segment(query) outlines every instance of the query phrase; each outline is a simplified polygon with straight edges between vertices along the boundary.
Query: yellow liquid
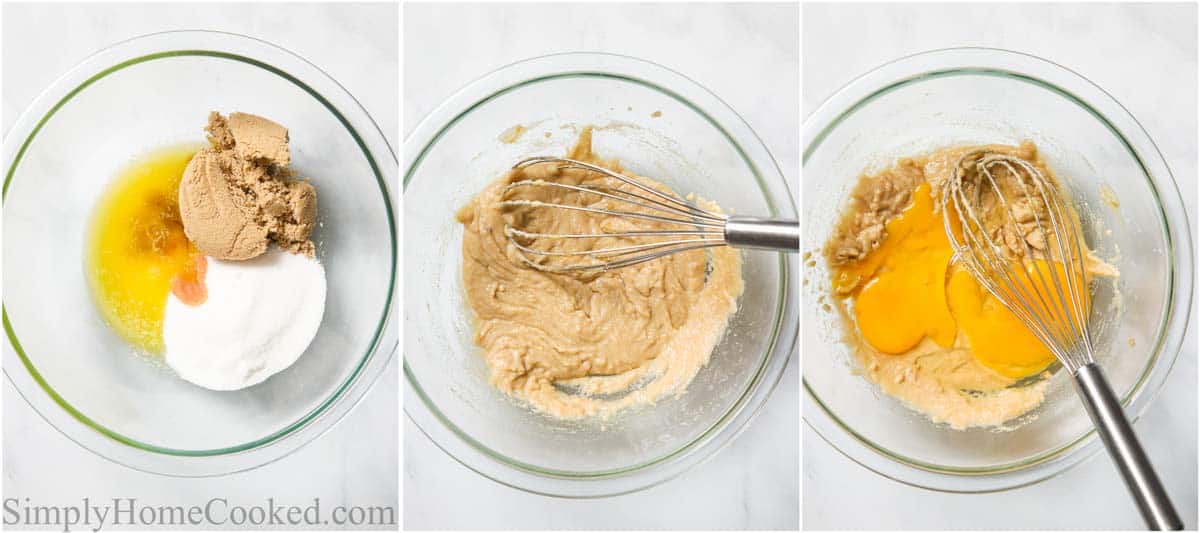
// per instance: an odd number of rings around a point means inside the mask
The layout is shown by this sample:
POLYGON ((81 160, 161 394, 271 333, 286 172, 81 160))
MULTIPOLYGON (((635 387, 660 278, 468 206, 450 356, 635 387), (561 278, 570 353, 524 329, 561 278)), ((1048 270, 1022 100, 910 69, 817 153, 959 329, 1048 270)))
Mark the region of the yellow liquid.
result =
POLYGON ((99 199, 91 219, 85 254, 85 270, 97 307, 109 326, 124 339, 143 351, 159 355, 163 350, 162 327, 166 303, 172 279, 195 263, 198 252, 185 235, 180 217, 178 203, 178 187, 187 164, 198 150, 197 146, 175 146, 157 150, 135 161, 122 170, 99 199))
MULTIPOLYGON (((1004 376, 1015 379, 1037 374, 1055 361, 1053 354, 1018 318, 985 289, 965 270, 951 265, 952 251, 940 214, 935 212, 929 184, 921 184, 913 193, 912 204, 900 214, 886 223, 887 236, 878 248, 857 263, 841 267, 835 272, 834 289, 840 292, 852 291, 856 323, 865 340, 879 351, 888 354, 902 354, 914 348, 927 337, 946 349, 953 346, 960 331, 966 336, 972 354, 980 363, 1004 376)), ((1038 260, 1035 264, 1045 281, 1058 276, 1060 285, 1067 286, 1067 273, 1061 265, 1038 260)), ((1072 317, 1077 309, 1087 309, 1089 301, 1069 303, 1072 317)), ((1023 291, 1034 295, 1035 286, 1022 281, 1023 291)), ((1086 280, 1079 278, 1074 283, 1086 288, 1086 280)))

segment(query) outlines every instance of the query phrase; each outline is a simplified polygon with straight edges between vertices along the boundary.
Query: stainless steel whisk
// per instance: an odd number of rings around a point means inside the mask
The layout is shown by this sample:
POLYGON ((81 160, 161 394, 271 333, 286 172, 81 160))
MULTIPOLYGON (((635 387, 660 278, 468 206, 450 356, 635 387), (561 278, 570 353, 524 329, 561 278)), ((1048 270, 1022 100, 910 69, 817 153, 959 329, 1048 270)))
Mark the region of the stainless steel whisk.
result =
POLYGON ((1014 314, 1046 346, 1075 378, 1076 390, 1150 529, 1182 529, 1182 524, 1103 372, 1096 363, 1088 322, 1087 283, 1084 274, 1084 249, 1076 222, 1070 217, 1056 185, 1033 165, 1021 158, 984 150, 966 153, 958 162, 941 198, 943 221, 957 261, 970 271, 974 278, 1014 314), (1006 256, 1004 232, 1018 228, 1041 232, 1040 236, 1028 240, 1021 232, 1007 242, 1019 241, 1023 258, 1006 256), (1031 261, 1041 259, 1049 268, 1036 268, 1031 261), (955 221, 961 226, 961 242, 953 227, 955 221), (1055 263, 1061 265, 1065 275, 1058 275, 1055 263), (1007 180, 1009 188, 1000 184, 1007 180))
POLYGON ((547 265, 524 257, 525 261, 535 268, 554 271, 602 271, 634 265, 684 251, 727 245, 740 248, 755 248, 799 252, 799 221, 728 215, 707 211, 688 201, 663 193, 626 176, 603 167, 576 160, 554 157, 534 157, 517 162, 514 169, 545 163, 558 164, 560 169, 578 169, 599 173, 635 188, 638 192, 623 189, 569 184, 543 180, 520 180, 508 185, 503 193, 527 187, 549 187, 607 199, 653 212, 641 212, 519 199, 500 201, 500 206, 570 210, 667 224, 680 229, 657 229, 606 233, 560 234, 533 232, 510 226, 505 227, 506 236, 517 249, 526 254, 541 256, 584 256, 594 258, 595 262, 569 265, 547 265), (669 240, 599 249, 567 251, 537 248, 527 244, 534 239, 593 239, 606 237, 626 238, 675 237, 669 240))

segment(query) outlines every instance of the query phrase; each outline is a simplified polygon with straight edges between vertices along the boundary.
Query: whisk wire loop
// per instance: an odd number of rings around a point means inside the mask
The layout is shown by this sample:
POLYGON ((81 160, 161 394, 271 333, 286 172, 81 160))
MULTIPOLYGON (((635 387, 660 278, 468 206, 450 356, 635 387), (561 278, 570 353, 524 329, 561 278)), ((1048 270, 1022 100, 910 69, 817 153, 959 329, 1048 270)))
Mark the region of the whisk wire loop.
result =
MULTIPOLYGON (((529 200, 505 200, 497 204, 505 207, 517 207, 522 206, 569 210, 624 217, 673 224, 679 224, 711 228, 721 228, 723 225, 704 222, 700 222, 629 211, 562 204, 529 200)), ((609 234, 609 236, 621 236, 617 234, 609 234)))
MULTIPOLYGON (((1050 321, 1040 320, 1056 340, 1061 342, 1070 338, 1073 328, 1080 326, 1072 321, 1068 308, 1071 304, 1062 299, 1067 296, 1057 275, 1048 276, 1034 264, 1029 267, 1015 270, 1023 275, 1035 294, 1041 310, 1050 316, 1050 321)), ((997 179, 985 163, 980 170, 987 178, 993 190, 1004 209, 1015 222, 1019 220, 1013 204, 1008 201, 1000 189, 997 179)), ((1020 188, 1027 205, 1034 206, 1034 198, 1029 190, 1029 186, 1010 160, 999 160, 999 165, 1007 170, 1020 188)), ((1024 252, 1024 256, 1035 260, 1039 254, 1051 270, 1056 260, 1049 254, 1036 252, 1025 238, 1017 238, 1024 252)), ((1050 203, 1041 184, 1041 180, 1034 180, 1044 206, 1049 207, 1050 203)), ((1044 228, 1039 209, 1031 207, 1030 210, 1037 228, 1044 228)), ((1022 159, 1016 163, 1031 174, 1038 171, 1022 159)), ((1051 211, 1050 228, 1061 227, 1051 211)), ((1068 255, 1060 248, 1060 259, 1065 259, 1068 255)), ((1036 313, 1032 313, 1035 318, 1041 317, 1036 313)), ((1046 237, 1046 246, 1050 242, 1046 237)))
POLYGON ((1006 307, 1071 371, 1093 361, 1093 349, 1088 329, 1084 256, 1079 233, 1049 180, 1032 163, 1016 157, 980 151, 966 153, 954 168, 954 173, 943 192, 943 210, 952 206, 956 212, 962 239, 955 233, 949 212, 944 213, 945 228, 959 262, 1006 307), (1005 230, 1013 232, 1021 254, 1018 258, 1006 257, 1004 243, 1005 230), (985 198, 989 193, 994 202, 991 213, 1000 215, 1001 219, 988 226, 985 198), (1003 176, 1015 183, 1016 200, 1000 185, 1003 176), (1029 234, 1020 230, 1031 218, 1033 225, 1029 234), (1035 231, 1041 246, 1030 245, 1029 240, 1035 231), (1028 214, 1019 212, 1018 202, 1023 202, 1028 214), (968 179, 972 169, 975 180, 968 179))
POLYGON ((547 187, 574 191, 606 198, 660 212, 699 218, 716 222, 722 222, 724 218, 713 216, 697 207, 695 211, 681 208, 674 205, 641 196, 617 189, 602 189, 598 187, 580 186, 542 180, 521 180, 509 184, 505 187, 505 192, 520 188, 537 187, 547 187))
POLYGON ((640 244, 608 248, 599 251, 591 250, 579 250, 561 251, 533 249, 517 242, 513 242, 517 248, 525 252, 545 256, 585 256, 601 258, 610 257, 617 257, 641 251, 698 243, 719 243, 723 241, 715 239, 686 239, 680 240, 640 244))
POLYGON ((539 179, 520 180, 506 185, 504 194, 520 189, 549 188, 609 200, 630 209, 601 207, 516 198, 497 202, 502 207, 555 209, 645 221, 665 225, 662 229, 603 232, 561 233, 529 231, 505 225, 505 233, 509 241, 521 254, 522 261, 536 269, 557 272, 606 270, 631 266, 681 252, 726 245, 725 226, 729 217, 703 209, 689 202, 665 193, 604 167, 572 159, 552 157, 533 157, 518 162, 513 168, 522 168, 538 164, 555 164, 559 170, 574 169, 597 173, 616 180, 632 189, 591 185, 577 185, 539 179), (532 243, 539 239, 606 239, 636 240, 654 237, 675 237, 670 239, 590 250, 560 250, 535 247, 532 243), (577 264, 559 264, 536 261, 533 257, 590 257, 597 261, 577 264))
MULTIPOLYGON (((523 238, 551 238, 572 239, 595 238, 612 237, 612 233, 552 233, 530 232, 507 226, 505 230, 509 234, 523 238)), ((682 236, 687 235, 719 237, 719 233, 712 230, 643 230, 639 231, 622 232, 622 235, 650 237, 651 236, 682 236)))
POLYGON ((670 204, 677 206, 681 209, 693 214, 698 217, 716 221, 723 221, 728 217, 702 209, 690 203, 671 196, 614 171, 597 165, 567 158, 546 157, 542 156, 525 159, 517 163, 513 168, 521 168, 535 164, 544 163, 558 163, 560 169, 569 168, 580 169, 602 174, 606 176, 636 188, 670 204))
MULTIPOLYGON (((1011 305, 1006 301, 1013 298, 1030 299, 1024 285, 1015 280, 1017 274, 1006 271, 993 273, 979 266, 1007 260, 999 253, 999 247, 986 232, 975 233, 965 227, 971 223, 969 219, 963 218, 965 246, 956 245, 960 250, 957 255, 959 260, 985 289, 994 294, 1007 296, 1002 302, 1041 342, 1049 347, 1056 346, 1055 340, 1045 327, 1038 327, 1039 319, 1032 308, 1011 305)), ((963 217, 961 207, 958 216, 963 217)), ((960 205, 956 197, 956 208, 960 205)))

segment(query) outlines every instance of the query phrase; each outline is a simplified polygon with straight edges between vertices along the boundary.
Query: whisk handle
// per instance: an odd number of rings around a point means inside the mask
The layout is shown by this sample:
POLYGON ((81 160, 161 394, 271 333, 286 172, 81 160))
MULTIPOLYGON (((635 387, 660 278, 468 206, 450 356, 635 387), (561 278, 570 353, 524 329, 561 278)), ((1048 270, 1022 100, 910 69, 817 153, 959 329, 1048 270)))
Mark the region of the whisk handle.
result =
POLYGON ((724 235, 726 243, 733 247, 771 249, 792 252, 799 252, 799 225, 798 221, 735 216, 728 219, 725 224, 724 235))
POLYGON ((1098 365, 1091 363, 1078 369, 1075 373, 1076 386, 1088 413, 1093 421, 1106 448, 1135 501, 1148 528, 1154 530, 1181 530, 1183 525, 1150 462, 1139 442, 1111 386, 1098 365))

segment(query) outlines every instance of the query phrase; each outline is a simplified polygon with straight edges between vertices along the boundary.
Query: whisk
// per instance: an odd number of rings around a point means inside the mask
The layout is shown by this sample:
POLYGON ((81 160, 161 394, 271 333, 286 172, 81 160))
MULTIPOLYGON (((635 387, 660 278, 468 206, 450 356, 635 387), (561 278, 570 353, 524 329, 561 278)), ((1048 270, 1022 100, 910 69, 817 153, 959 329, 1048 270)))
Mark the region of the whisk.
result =
POLYGON ((1025 159, 979 149, 966 154, 959 160, 941 198, 943 221, 957 260, 1050 350, 1075 379, 1076 390, 1149 528, 1154 529, 1182 529, 1182 524, 1138 440, 1101 368, 1096 363, 1088 322, 1089 305, 1084 266, 1084 248, 1077 222, 1069 213, 1055 184, 1025 159))
POLYGON ((533 157, 518 162, 514 168, 546 163, 555 164, 561 169, 577 169, 598 173, 626 184, 634 189, 572 184, 536 179, 515 181, 507 186, 504 194, 523 188, 544 187, 613 201, 638 211, 521 199, 502 200, 500 206, 577 211, 667 225, 669 229, 654 229, 614 232, 566 234, 528 231, 519 227, 505 226, 507 239, 520 251, 531 256, 581 256, 592 258, 591 262, 562 265, 547 264, 524 257, 526 263, 536 268, 553 271, 604 271, 642 263, 685 251, 726 245, 741 248, 754 248, 799 252, 799 221, 727 215, 706 210, 692 203, 657 190, 612 170, 585 162, 560 157, 533 157), (556 246, 536 247, 529 243, 538 238, 544 243, 559 239, 596 239, 609 238, 636 239, 667 236, 668 240, 597 249, 563 251, 556 246))

